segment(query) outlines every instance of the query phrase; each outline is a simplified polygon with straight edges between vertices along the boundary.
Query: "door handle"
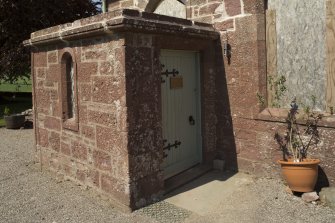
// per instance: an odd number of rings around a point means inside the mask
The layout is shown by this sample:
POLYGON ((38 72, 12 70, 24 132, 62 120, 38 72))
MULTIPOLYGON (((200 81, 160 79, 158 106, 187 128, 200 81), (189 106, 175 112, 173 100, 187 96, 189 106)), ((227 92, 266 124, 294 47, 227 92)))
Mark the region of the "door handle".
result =
POLYGON ((195 125, 195 121, 192 115, 190 115, 188 120, 190 125, 195 125))

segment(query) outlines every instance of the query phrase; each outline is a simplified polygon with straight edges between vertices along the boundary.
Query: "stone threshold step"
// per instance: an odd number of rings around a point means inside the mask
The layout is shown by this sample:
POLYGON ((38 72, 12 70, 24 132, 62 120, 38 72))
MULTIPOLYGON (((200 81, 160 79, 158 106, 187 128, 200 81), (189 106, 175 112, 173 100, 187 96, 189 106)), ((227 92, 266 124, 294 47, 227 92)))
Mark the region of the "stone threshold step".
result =
POLYGON ((197 165, 192 167, 172 177, 165 180, 164 185, 165 183, 165 188, 164 195, 165 195, 178 188, 190 182, 195 179, 200 177, 213 169, 213 166, 208 164, 199 164, 197 165))

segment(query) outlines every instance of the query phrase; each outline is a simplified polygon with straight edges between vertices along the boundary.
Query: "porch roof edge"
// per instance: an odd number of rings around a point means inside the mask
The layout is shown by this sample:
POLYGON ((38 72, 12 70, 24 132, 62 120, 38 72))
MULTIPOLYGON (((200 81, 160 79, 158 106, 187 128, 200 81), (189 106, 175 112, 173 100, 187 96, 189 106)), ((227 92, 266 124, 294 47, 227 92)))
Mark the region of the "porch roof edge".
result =
POLYGON ((95 36, 104 35, 109 33, 118 32, 132 31, 140 33, 150 33, 159 34, 180 35, 199 38, 213 39, 217 39, 220 35, 211 24, 201 23, 189 20, 151 13, 128 9, 122 9, 74 21, 75 22, 56 26, 45 29, 32 33, 30 39, 23 42, 24 46, 33 46, 44 45, 59 42, 63 42, 95 36))

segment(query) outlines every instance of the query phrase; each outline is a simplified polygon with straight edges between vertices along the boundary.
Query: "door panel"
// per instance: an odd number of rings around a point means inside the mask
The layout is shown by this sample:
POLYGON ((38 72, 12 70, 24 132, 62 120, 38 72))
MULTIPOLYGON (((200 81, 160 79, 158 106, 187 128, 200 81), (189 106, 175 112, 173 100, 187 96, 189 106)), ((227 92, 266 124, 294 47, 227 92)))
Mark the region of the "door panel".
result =
POLYGON ((162 104, 162 120, 164 145, 165 149, 164 152, 166 156, 163 165, 165 179, 170 177, 202 161, 201 156, 200 121, 199 96, 200 94, 198 85, 199 71, 198 54, 195 52, 162 50, 160 61, 164 65, 161 76, 162 80, 161 88, 162 104))

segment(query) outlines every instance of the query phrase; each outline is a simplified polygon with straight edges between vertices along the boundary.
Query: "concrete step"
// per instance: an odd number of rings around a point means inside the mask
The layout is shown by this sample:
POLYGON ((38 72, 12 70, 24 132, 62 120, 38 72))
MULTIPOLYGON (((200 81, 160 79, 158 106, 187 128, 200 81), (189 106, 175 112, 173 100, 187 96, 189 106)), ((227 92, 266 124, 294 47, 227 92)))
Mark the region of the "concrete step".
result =
POLYGON ((165 194, 166 194, 181 186, 182 186, 203 175, 211 170, 212 170, 212 165, 208 165, 200 164, 189 169, 184 171, 179 174, 172 177, 166 180, 165 181, 165 194))

